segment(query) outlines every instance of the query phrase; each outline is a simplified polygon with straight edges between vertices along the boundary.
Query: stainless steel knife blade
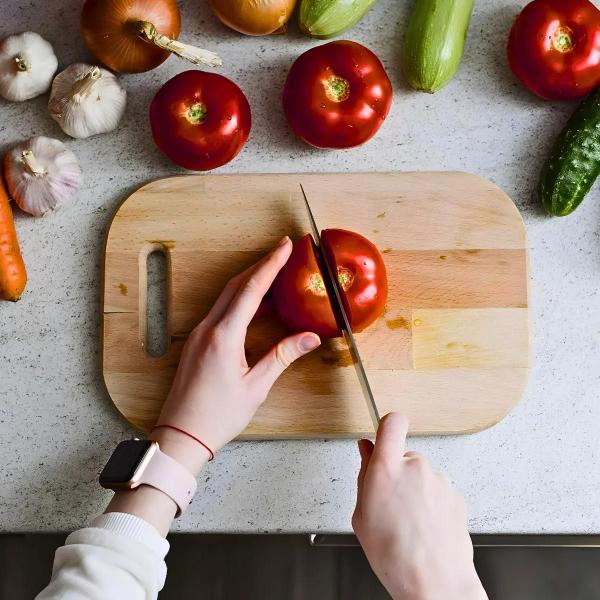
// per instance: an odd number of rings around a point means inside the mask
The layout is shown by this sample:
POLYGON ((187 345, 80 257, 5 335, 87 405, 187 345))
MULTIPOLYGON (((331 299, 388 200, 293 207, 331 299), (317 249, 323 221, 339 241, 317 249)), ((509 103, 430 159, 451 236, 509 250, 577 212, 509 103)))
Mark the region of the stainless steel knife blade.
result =
POLYGON ((321 261, 325 268, 325 284, 336 320, 348 346, 361 388, 368 407, 375 431, 377 431, 380 420, 380 416, 356 341, 354 336, 343 304, 340 286, 333 267, 330 263, 322 246, 319 230, 303 187, 300 183, 301 189, 312 232, 321 261))

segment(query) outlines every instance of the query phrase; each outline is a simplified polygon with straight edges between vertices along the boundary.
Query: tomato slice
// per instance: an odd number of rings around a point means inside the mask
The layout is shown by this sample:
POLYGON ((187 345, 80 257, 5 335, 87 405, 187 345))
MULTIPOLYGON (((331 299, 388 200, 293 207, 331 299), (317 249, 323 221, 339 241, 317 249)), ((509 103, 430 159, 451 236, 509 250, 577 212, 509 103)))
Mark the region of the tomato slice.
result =
POLYGON ((352 329, 357 332, 361 331, 373 323, 384 310, 388 292, 387 276, 383 258, 374 244, 366 238, 356 233, 340 229, 326 229, 321 232, 321 242, 327 258, 330 264, 335 266, 342 294, 342 301, 352 329))
POLYGON ((323 338, 329 338, 339 336, 339 331, 333 311, 326 290, 315 244, 311 235, 307 234, 296 242, 287 263, 278 275, 273 286, 273 298, 275 306, 280 317, 291 331, 311 331, 323 338))

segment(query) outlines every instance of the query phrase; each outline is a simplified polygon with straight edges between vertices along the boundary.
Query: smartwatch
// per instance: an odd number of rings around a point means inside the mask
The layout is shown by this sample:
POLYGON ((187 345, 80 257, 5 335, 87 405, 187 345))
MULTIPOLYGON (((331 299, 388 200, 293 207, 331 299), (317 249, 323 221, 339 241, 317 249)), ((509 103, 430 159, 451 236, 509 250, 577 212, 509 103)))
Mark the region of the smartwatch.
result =
POLYGON ((176 518, 184 512, 191 501, 196 490, 197 484, 195 477, 184 467, 174 459, 161 451, 158 442, 149 440, 141 440, 136 438, 121 442, 114 451, 100 475, 99 482, 102 487, 113 490, 119 490, 134 489, 141 485, 148 485, 161 491, 171 498, 177 506, 176 518))

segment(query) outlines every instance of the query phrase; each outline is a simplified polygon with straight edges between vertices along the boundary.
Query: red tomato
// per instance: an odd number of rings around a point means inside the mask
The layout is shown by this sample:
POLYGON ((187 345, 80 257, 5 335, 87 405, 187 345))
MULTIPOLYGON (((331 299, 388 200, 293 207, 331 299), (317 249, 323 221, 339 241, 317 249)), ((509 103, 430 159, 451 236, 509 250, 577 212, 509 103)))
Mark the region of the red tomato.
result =
MULTIPOLYGON (((331 265, 335 265, 342 290, 342 299, 353 331, 361 331, 375 321, 383 311, 388 293, 387 278, 384 262, 375 245, 359 234, 339 229, 329 229, 322 232, 321 240, 331 265)), ((279 316, 292 331, 313 331, 323 339, 339 336, 340 332, 334 316, 324 282, 316 248, 311 235, 307 234, 294 244, 292 254, 273 285, 273 300, 279 316)))
POLYGON ((159 148, 172 160, 179 165, 188 169, 201 171, 213 169, 229 162, 240 152, 248 137, 251 126, 251 115, 249 103, 240 88, 230 80, 221 75, 197 70, 190 70, 181 73, 171 79, 158 91, 150 106, 150 120, 153 137, 159 148))
POLYGON ((393 96, 392 86, 383 66, 375 54, 365 47, 353 41, 334 41, 311 49, 301 55, 290 68, 284 88, 283 104, 286 117, 295 133, 306 142, 319 148, 346 148, 359 145, 370 139, 378 130, 389 111, 393 96))
POLYGON ((584 96, 600 84, 600 11, 588 0, 534 0, 525 7, 516 20, 511 30, 508 47, 509 62, 513 71, 526 87, 544 99, 569 100, 584 96))
POLYGON ((323 338, 336 337, 339 333, 335 318, 327 295, 312 236, 309 233, 295 243, 290 257, 273 284, 273 299, 275 307, 282 321, 293 331, 313 331, 323 338))
POLYGON ((381 255, 374 244, 364 237, 356 233, 340 229, 325 229, 321 235, 321 241, 330 263, 336 266, 339 282, 343 291, 342 298, 353 331, 361 331, 373 323, 384 310, 388 292, 387 276, 384 262, 381 255))

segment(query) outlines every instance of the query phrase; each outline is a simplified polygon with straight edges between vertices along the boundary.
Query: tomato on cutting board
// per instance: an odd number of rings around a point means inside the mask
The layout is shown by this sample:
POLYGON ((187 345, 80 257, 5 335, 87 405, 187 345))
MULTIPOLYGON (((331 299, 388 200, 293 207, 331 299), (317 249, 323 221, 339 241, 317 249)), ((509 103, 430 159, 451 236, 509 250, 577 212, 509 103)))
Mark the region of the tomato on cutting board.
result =
POLYGON ((527 5, 518 16, 511 30, 508 45, 509 62, 514 73, 528 89, 545 99, 566 100, 577 99, 587 94, 600 84, 600 11, 588 0, 534 0, 527 5))
MULTIPOLYGON (((384 310, 388 291, 386 269, 381 255, 373 243, 357 233, 340 229, 325 229, 321 235, 321 242, 330 264, 335 267, 342 294, 342 300, 353 331, 361 331, 374 322, 384 310)), ((323 277, 324 266, 320 265, 319 255, 311 235, 307 234, 295 243, 290 257, 274 282, 272 290, 274 305, 281 319, 293 331, 313 331, 323 339, 340 336, 340 332, 332 309, 323 277)))
POLYGON ((290 125, 297 135, 307 143, 320 148, 347 148, 359 145, 370 139, 377 131, 388 114, 391 105, 393 92, 391 83, 382 64, 374 53, 364 46, 352 41, 333 41, 313 48, 302 54, 291 67, 284 86, 283 101, 284 112, 290 125))
POLYGON ((188 169, 203 171, 213 169, 226 164, 240 152, 248 137, 251 126, 251 112, 247 98, 236 84, 222 75, 196 70, 188 70, 172 78, 158 91, 150 106, 150 123, 155 142, 166 155, 177 164, 188 169))

